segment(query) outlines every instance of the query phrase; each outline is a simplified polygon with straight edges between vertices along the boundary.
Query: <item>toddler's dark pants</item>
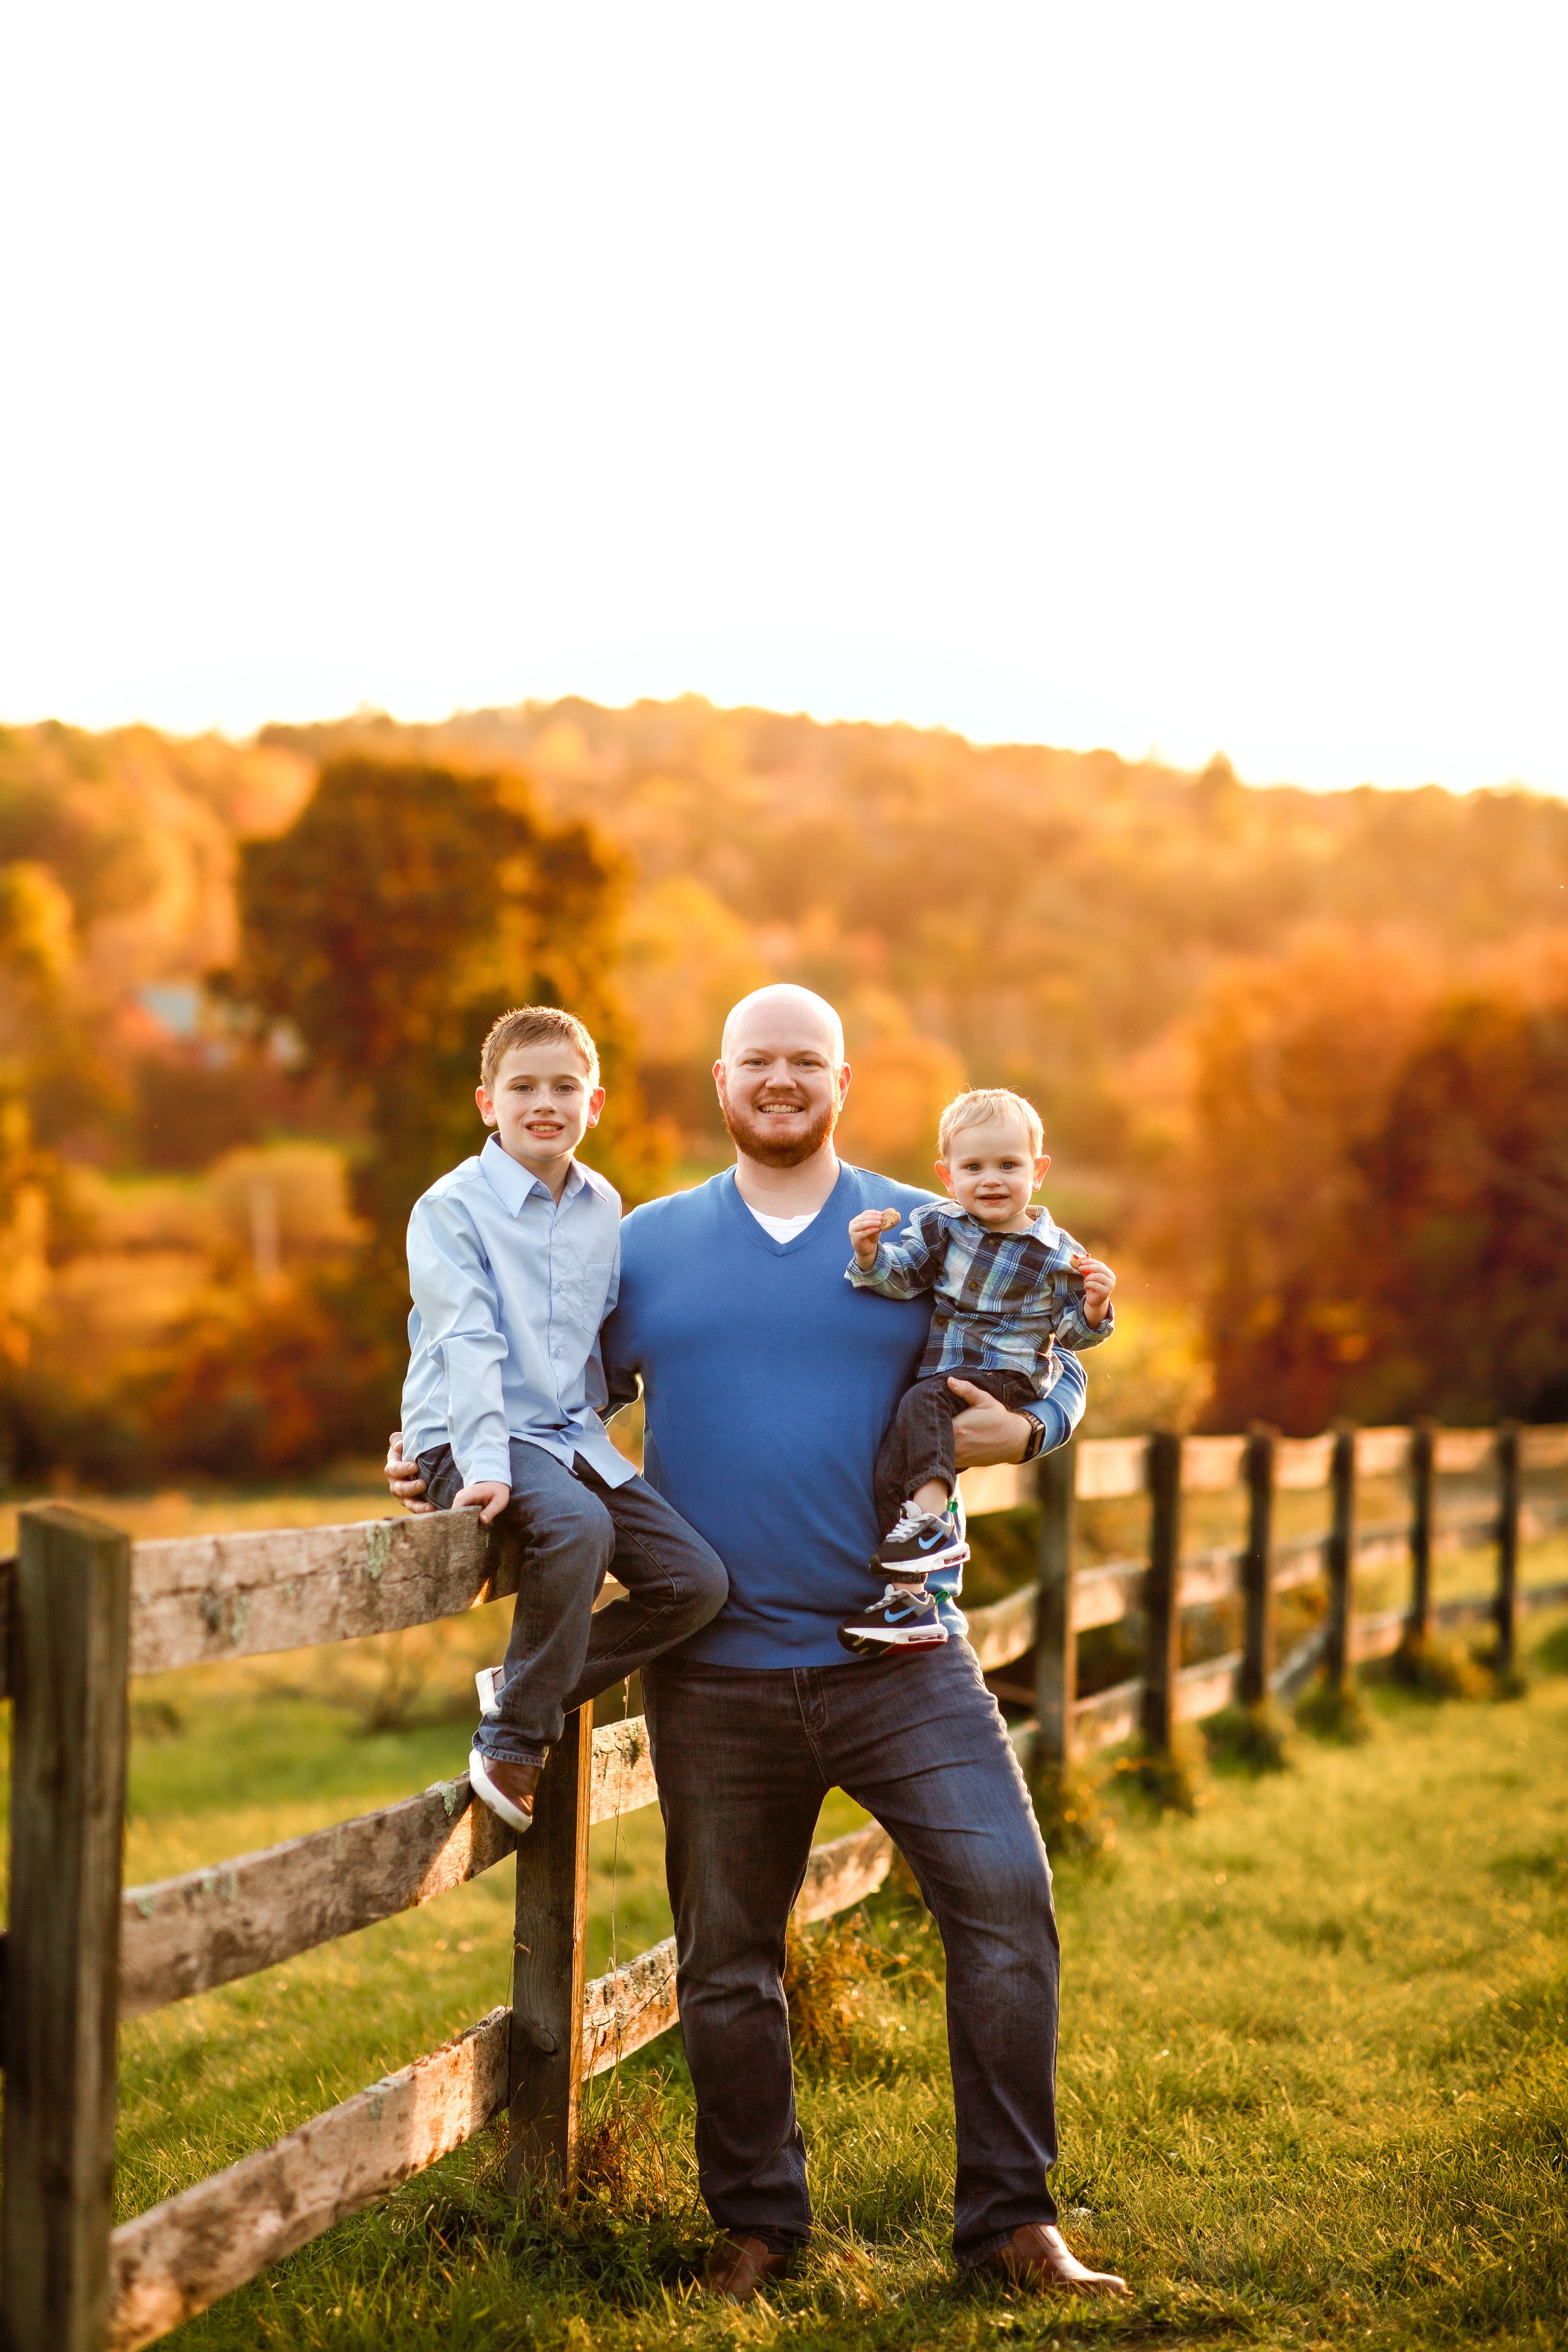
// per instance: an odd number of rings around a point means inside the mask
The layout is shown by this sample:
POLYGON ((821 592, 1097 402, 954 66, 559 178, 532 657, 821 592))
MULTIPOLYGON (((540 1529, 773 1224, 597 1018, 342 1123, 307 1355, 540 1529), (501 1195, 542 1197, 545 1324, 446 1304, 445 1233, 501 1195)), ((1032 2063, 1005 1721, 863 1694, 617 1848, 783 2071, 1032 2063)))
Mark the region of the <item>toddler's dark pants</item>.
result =
MULTIPOLYGON (((502 1517, 522 1537, 524 1549, 498 1715, 483 1718, 474 1743, 487 1758, 528 1764, 541 1763, 562 1734, 565 1715, 640 1669, 716 1616, 728 1597, 727 1571, 712 1549, 640 1475, 613 1488, 579 1456, 571 1469, 539 1446, 513 1437, 510 1446, 511 1498, 502 1517), (595 1605, 612 1561, 627 1597, 595 1612, 595 1605)), ((463 1484, 448 1445, 417 1457, 428 1500, 447 1510, 463 1484)))
MULTIPOLYGON (((918 1380, 903 1396, 880 1445, 875 1474, 875 1495, 879 1533, 886 1535, 898 1518, 902 1503, 929 1480, 942 1479, 951 1494, 957 1479, 952 1419, 967 1408, 967 1401, 950 1389, 946 1375, 918 1380)), ((997 1400, 1010 1411, 1020 1411, 1038 1401, 1038 1391, 1033 1380, 1019 1372, 980 1370, 957 1375, 997 1400)))

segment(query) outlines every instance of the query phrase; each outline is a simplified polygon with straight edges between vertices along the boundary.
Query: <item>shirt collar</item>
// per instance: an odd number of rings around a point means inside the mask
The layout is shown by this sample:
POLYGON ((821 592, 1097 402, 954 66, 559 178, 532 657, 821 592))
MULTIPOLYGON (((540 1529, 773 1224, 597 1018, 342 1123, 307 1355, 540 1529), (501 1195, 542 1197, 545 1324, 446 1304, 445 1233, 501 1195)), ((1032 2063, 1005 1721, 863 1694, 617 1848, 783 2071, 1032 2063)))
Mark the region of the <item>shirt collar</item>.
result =
MULTIPOLYGON (((489 1184, 509 1213, 517 1216, 527 1201, 536 1194, 556 1206, 546 1185, 531 1175, 506 1151, 494 1135, 488 1139, 480 1156, 480 1168, 489 1184)), ((561 1206, 574 1196, 589 1180, 589 1172, 574 1160, 561 1198, 561 1206)))
MULTIPOLYGON (((1057 1247, 1061 1238, 1060 1230, 1057 1227, 1047 1209, 1042 1209, 1037 1217, 1025 1232, 1001 1235, 1001 1239, 1019 1239, 1032 1237, 1049 1248, 1057 1247)), ((992 1229, 986 1227, 952 1201, 936 1204, 945 1213, 970 1228, 972 1232, 982 1236, 990 1236, 992 1229)))

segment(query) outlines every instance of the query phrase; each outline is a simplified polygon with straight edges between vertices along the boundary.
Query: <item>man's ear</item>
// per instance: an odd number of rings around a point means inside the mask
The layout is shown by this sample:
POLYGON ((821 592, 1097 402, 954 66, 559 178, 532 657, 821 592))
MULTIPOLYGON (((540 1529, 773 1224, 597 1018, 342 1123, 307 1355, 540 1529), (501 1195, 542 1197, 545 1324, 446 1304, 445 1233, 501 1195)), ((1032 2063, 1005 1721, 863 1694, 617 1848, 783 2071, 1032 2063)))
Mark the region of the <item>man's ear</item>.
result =
POLYGON ((601 1085, 594 1089, 588 1097, 587 1111, 587 1124, 589 1128, 596 1126, 602 1114, 605 1099, 605 1088, 601 1085))
POLYGON ((475 1099, 482 1119, 487 1127, 495 1128, 498 1124, 493 1097, 482 1084, 476 1088, 475 1099))
POLYGON ((851 1082, 852 1073, 850 1066, 847 1062, 840 1065, 837 1082, 838 1105, 842 1107, 851 1082))

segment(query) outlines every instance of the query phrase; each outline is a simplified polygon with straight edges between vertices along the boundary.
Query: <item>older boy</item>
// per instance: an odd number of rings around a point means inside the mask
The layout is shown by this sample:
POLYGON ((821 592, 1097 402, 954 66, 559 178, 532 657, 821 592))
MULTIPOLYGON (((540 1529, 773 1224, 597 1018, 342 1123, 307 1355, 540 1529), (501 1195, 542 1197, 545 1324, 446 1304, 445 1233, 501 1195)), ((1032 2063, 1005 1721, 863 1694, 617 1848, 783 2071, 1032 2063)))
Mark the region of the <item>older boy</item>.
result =
POLYGON ((530 1828, 539 1773, 570 1706, 580 1705, 706 1624, 723 1605, 729 1586, 720 1558, 613 1446, 597 1414, 607 1400, 598 1332, 618 1293, 620 1202, 614 1189, 574 1155, 605 1105, 595 1043, 581 1021, 552 1007, 522 1007, 500 1017, 486 1037, 476 1103, 492 1135, 481 1152, 441 1179, 415 1205, 408 1230, 411 1364, 404 1398, 405 1440, 438 1508, 477 1507, 485 1524, 507 1513, 527 1546, 504 1665, 479 1677, 485 1708, 468 1760, 472 1787, 517 1832, 530 1828), (612 1559, 628 1597, 595 1616, 595 1604, 612 1559))

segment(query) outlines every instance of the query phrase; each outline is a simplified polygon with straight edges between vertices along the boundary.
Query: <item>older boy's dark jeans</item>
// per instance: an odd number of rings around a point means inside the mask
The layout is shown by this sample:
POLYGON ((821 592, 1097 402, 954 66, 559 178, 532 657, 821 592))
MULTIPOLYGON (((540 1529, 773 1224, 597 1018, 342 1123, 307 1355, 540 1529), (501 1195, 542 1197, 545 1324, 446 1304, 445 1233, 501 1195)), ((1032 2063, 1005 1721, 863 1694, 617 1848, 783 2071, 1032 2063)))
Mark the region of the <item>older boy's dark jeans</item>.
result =
POLYGON ((716 2223, 783 2249, 805 2238, 811 2225, 805 2149, 795 2114, 787 2014, 781 1979, 787 1928, 825 1793, 840 1785, 889 1831, 912 1869, 942 1933, 947 1961, 946 2008, 958 2137, 954 2248, 961 2265, 973 2266, 1024 2224, 1057 2218, 1045 2175, 1057 2158, 1055 2095, 1058 1952, 1047 1860, 1002 1719, 968 1644, 956 1641, 911 1659, 784 1670, 742 1670, 665 1655, 643 1675, 652 1752, 667 1829, 667 1869, 676 1923, 680 2024, 698 2102, 697 2150, 701 2190, 716 2223))
MULTIPOLYGON (((661 1652, 702 1628, 728 1599, 728 1575, 714 1550, 640 1475, 612 1488, 580 1457, 572 1471, 538 1445, 510 1441, 511 1499, 503 1517, 521 1533, 525 1549, 505 1662, 500 1716, 483 1718, 474 1742, 482 1754, 500 1761, 539 1764, 562 1735, 565 1715, 644 1667, 661 1652), (595 1605, 611 1564, 628 1596, 595 1612, 595 1605)), ((463 1480, 446 1445, 417 1457, 429 1501, 449 1510, 463 1480)))

